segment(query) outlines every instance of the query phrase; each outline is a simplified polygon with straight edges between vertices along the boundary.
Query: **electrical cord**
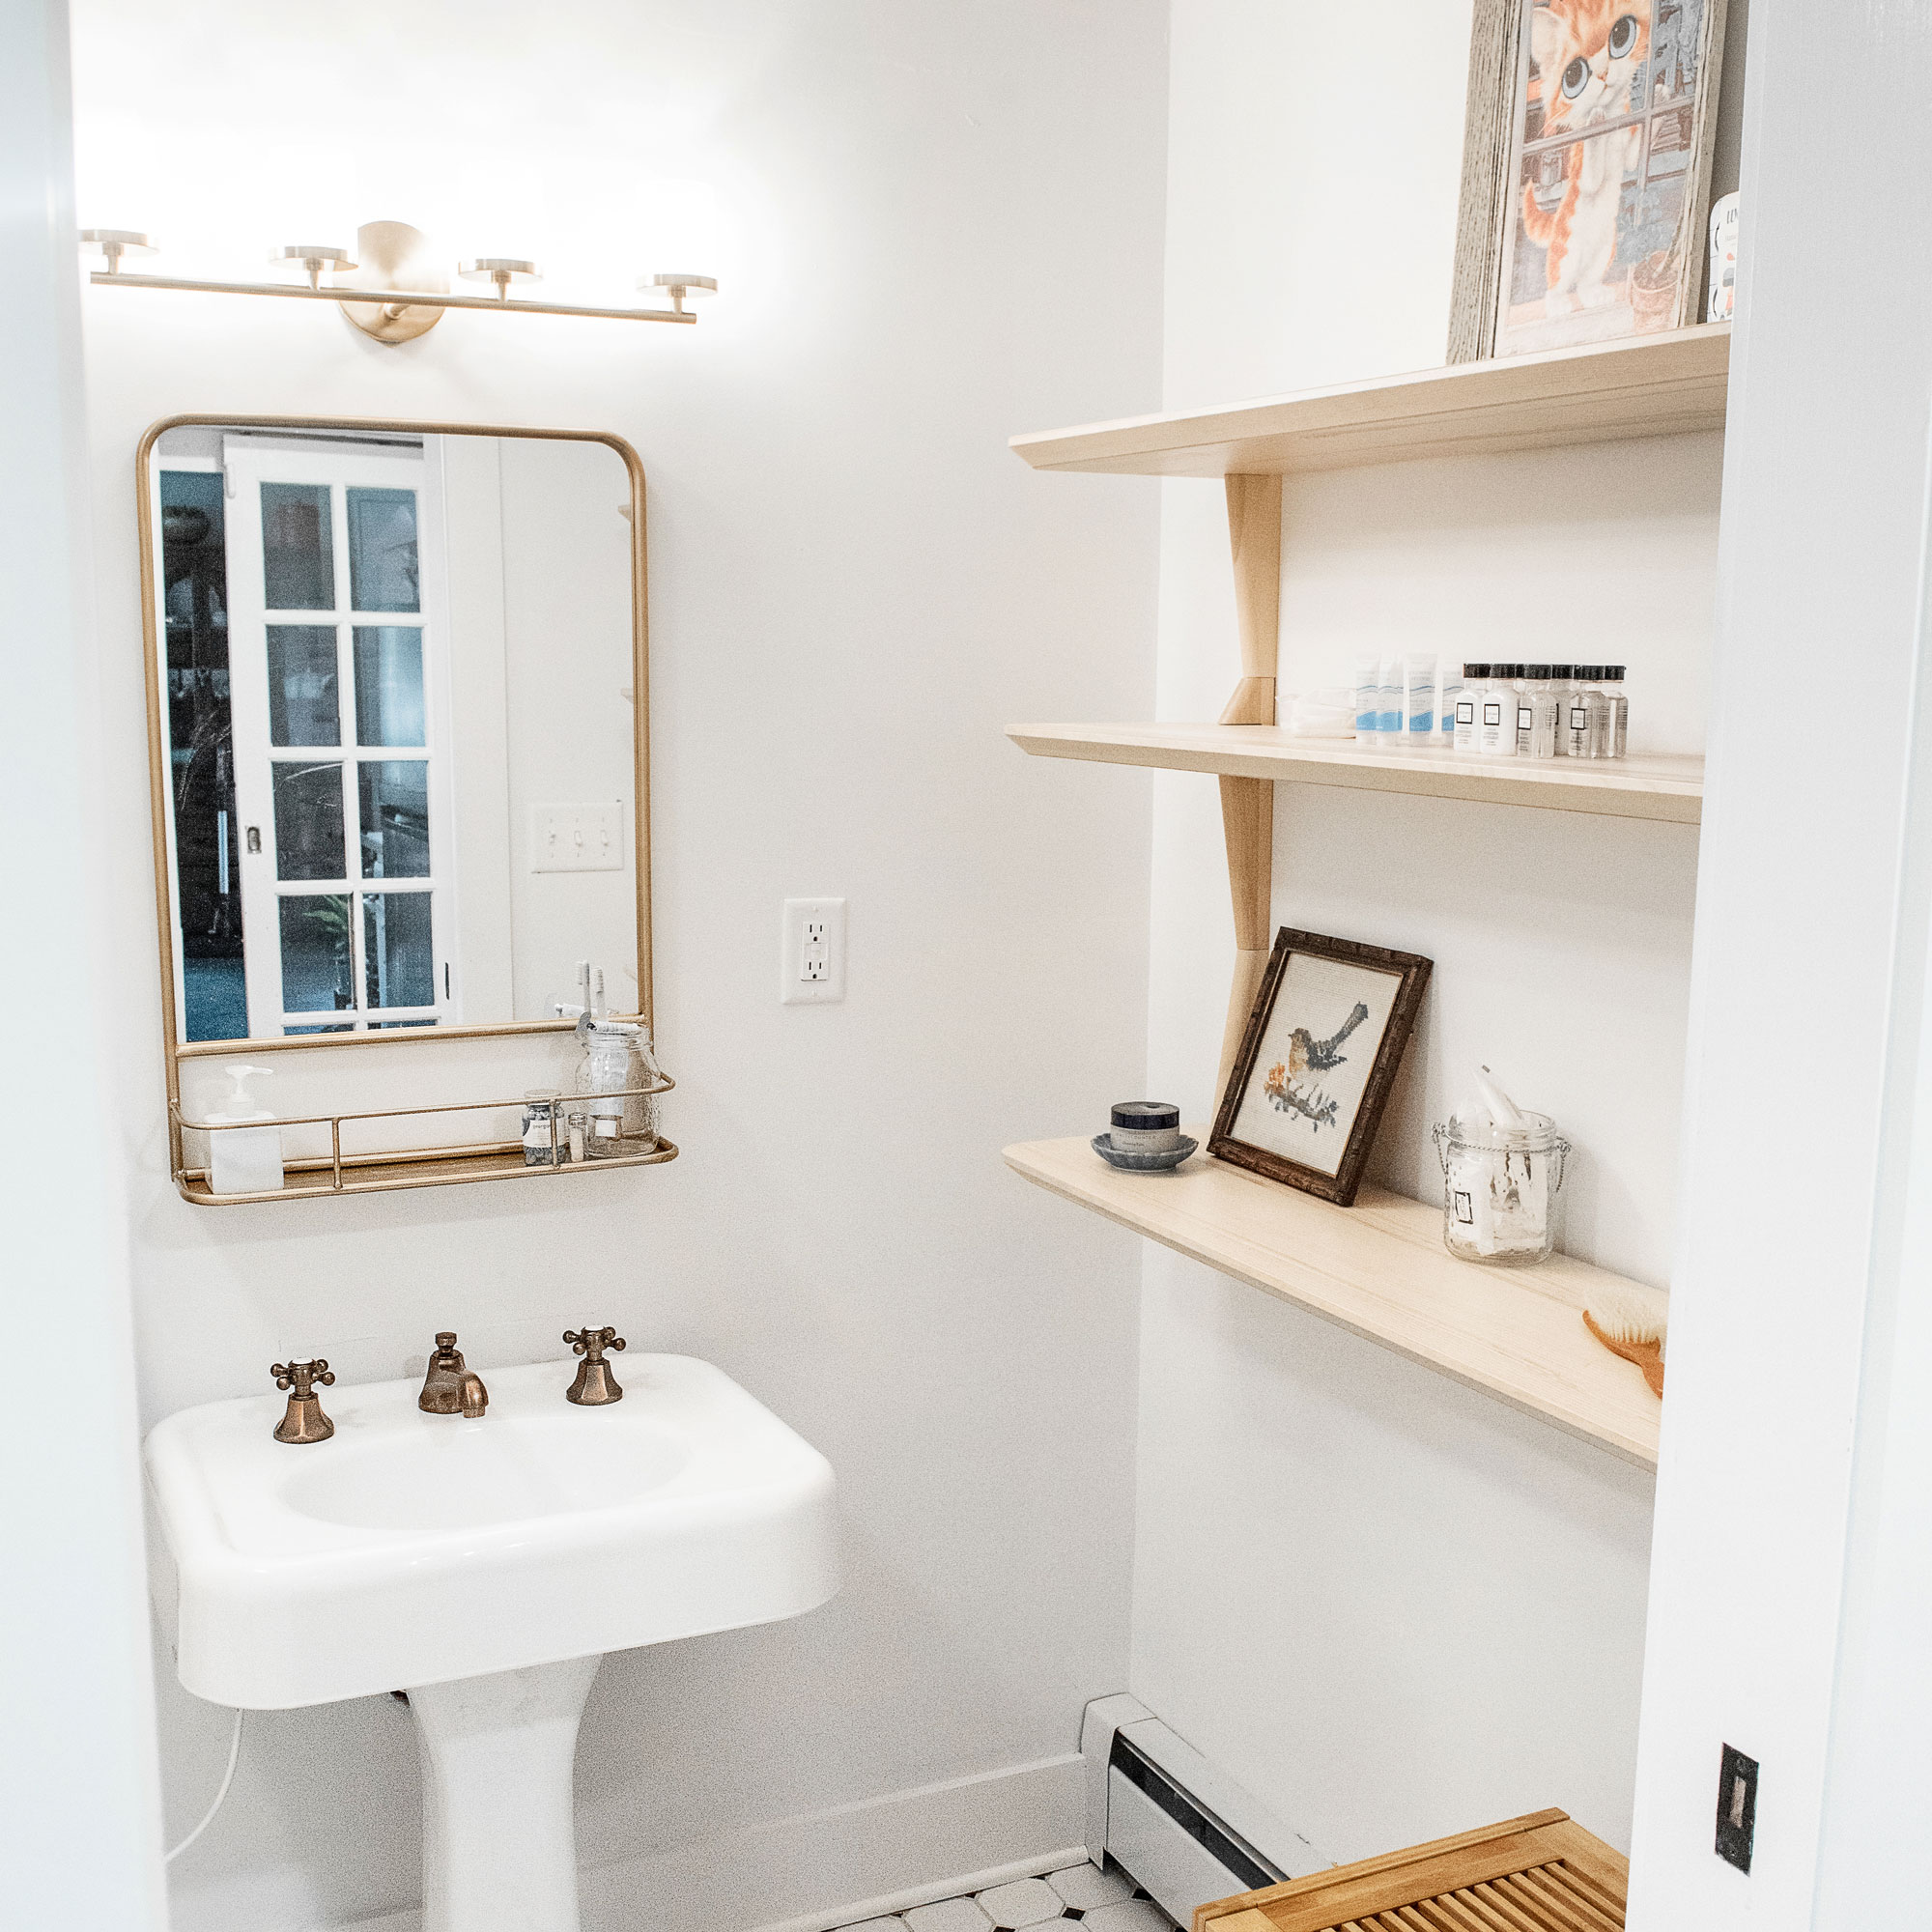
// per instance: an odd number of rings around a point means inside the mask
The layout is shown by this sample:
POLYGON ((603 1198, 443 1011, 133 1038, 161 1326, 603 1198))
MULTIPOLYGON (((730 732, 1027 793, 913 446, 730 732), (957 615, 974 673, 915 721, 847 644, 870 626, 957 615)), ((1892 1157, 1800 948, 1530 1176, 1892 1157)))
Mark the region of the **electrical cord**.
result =
POLYGON ((220 1809, 230 1790, 238 1764, 242 1732, 244 1712, 238 1708, 234 1715, 234 1722, 226 1768, 213 1802, 198 1825, 164 1856, 164 1864, 170 1863, 193 1844, 207 1829, 220 1809))

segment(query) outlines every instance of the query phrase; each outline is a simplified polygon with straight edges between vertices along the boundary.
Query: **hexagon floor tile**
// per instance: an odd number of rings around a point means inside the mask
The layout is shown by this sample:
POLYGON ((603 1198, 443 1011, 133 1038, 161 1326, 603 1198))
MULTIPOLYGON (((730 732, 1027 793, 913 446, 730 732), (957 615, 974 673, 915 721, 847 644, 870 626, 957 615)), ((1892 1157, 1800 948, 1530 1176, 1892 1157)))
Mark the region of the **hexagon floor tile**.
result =
POLYGON ((1173 1921, 1117 1867, 1101 1868, 1086 1864, 908 1910, 897 1916, 854 1922, 840 1932, 1056 1932, 1056 1928, 1084 1925, 1092 1932, 1175 1932, 1173 1921))

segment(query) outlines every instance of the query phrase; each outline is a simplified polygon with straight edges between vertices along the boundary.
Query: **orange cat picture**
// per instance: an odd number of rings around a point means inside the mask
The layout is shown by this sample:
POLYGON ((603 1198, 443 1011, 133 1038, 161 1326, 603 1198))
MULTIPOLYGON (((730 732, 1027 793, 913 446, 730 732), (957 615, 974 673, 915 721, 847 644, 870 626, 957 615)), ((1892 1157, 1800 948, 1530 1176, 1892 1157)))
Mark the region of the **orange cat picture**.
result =
MULTIPOLYGON (((1581 134, 1598 124, 1629 118, 1634 89, 1650 47, 1652 0, 1553 0, 1531 13, 1532 50, 1545 100, 1544 135, 1581 134)), ((1565 152, 1566 192, 1556 209, 1545 213, 1531 185, 1522 189, 1523 231, 1548 253, 1548 313, 1551 319, 1618 300, 1622 292, 1611 284, 1625 183, 1641 162, 1643 129, 1635 123, 1569 146, 1565 152)))

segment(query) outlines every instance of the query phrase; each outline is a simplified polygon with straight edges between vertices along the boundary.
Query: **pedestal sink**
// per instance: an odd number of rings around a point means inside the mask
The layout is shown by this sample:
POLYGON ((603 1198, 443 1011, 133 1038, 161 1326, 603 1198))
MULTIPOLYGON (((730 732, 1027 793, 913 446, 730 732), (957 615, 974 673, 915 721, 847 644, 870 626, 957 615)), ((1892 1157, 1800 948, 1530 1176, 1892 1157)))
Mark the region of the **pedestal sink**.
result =
POLYGON ((294 1447, 272 1439, 283 1399, 270 1395, 189 1408, 161 1422, 147 1438, 151 1583, 185 1689, 232 1708, 283 1709, 407 1689, 417 1727, 424 1778, 425 1932, 578 1932, 570 1774, 579 1719, 602 1653, 801 1615, 837 1591, 832 1469, 822 1457, 715 1367, 684 1356, 627 1355, 622 1402, 595 1408, 566 1403, 570 1367, 553 1362, 488 1372, 489 1410, 479 1419, 423 1414, 414 1380, 335 1387, 328 1402, 333 1439, 294 1447))

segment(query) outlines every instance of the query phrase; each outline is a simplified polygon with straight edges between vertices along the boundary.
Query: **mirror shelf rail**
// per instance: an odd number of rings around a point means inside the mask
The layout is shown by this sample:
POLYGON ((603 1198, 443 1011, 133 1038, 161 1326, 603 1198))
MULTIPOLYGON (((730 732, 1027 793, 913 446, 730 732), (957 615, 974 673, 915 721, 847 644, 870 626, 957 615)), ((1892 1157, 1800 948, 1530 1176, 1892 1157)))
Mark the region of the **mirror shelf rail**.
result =
MULTIPOLYGON (((664 1164, 678 1157, 680 1148, 660 1135, 650 1150, 571 1161, 553 1108, 550 1125, 550 1161, 528 1163, 524 1141, 503 1139, 413 1149, 344 1152, 342 1142, 345 1123, 463 1113, 513 1112, 526 1103, 519 1097, 284 1117, 245 1126, 194 1120, 185 1115, 178 1099, 169 1100, 174 1181, 183 1199, 198 1207, 223 1207, 383 1192, 497 1179, 550 1178, 664 1164), (329 1129, 330 1154, 284 1160, 285 1173, 318 1176, 313 1181, 270 1190, 214 1193, 208 1167, 188 1166, 184 1151, 185 1133, 257 1131, 271 1125, 275 1130, 321 1125, 329 1129)), ((651 1097, 673 1090, 677 1082, 667 1075, 643 1086, 573 1096, 585 1102, 651 1097)))

